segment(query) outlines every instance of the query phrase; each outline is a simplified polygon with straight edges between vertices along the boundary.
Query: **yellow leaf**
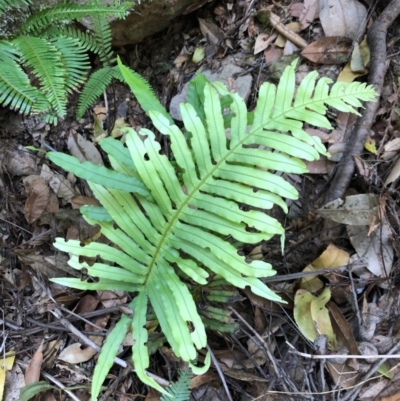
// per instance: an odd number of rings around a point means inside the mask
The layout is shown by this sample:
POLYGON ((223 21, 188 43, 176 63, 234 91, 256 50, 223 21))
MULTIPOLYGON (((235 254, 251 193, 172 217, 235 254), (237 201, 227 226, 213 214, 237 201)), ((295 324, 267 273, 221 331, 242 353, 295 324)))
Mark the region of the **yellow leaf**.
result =
POLYGON ((326 335, 328 339, 328 344, 331 349, 335 349, 337 345, 336 337, 334 333, 328 309, 325 306, 329 301, 331 297, 331 292, 329 288, 325 288, 319 297, 314 297, 311 303, 310 307, 313 323, 314 321, 316 332, 320 335, 326 335))
MULTIPOLYGON (((348 252, 344 251, 332 244, 329 244, 326 250, 322 254, 303 270, 304 272, 308 271, 312 271, 320 269, 330 268, 334 268, 347 265, 348 264, 349 256, 348 252)), ((300 283, 300 288, 305 289, 311 292, 315 292, 323 288, 323 282, 317 277, 311 277, 303 277, 300 283)))
POLYGON ((15 359, 15 354, 11 355, 10 354, 12 353, 6 353, 5 355, 5 359, 1 359, 0 366, 0 401, 2 401, 3 400, 4 390, 6 375, 6 371, 7 371, 11 370, 15 359))
POLYGON ((315 297, 309 292, 305 290, 301 289, 296 292, 295 299, 295 303, 293 312, 295 321, 299 329, 304 336, 309 340, 313 342, 315 341, 317 334, 313 320, 311 312, 311 304, 315 297))
POLYGON ((369 137, 368 137, 364 145, 365 149, 374 154, 377 154, 376 145, 376 141, 373 139, 369 137))

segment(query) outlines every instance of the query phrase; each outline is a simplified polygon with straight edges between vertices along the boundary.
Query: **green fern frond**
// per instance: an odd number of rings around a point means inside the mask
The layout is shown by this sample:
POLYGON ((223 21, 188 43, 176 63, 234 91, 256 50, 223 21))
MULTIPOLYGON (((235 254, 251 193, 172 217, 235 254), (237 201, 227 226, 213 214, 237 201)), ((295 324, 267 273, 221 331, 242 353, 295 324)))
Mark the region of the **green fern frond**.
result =
POLYGON ((9 42, 1 41, 0 44, 0 103, 4 106, 8 106, 12 109, 17 110, 25 114, 30 112, 32 108, 36 111, 45 111, 48 107, 48 103, 46 97, 36 88, 31 86, 28 76, 22 69, 19 64, 20 54, 9 42))
POLYGON ((13 43, 21 54, 21 60, 23 64, 32 69, 33 74, 37 77, 40 82, 42 92, 46 96, 51 107, 61 117, 66 114, 67 91, 65 89, 65 85, 66 79, 62 62, 62 55, 55 45, 46 39, 29 36, 20 36, 14 39, 13 43))
POLYGON ((58 50, 61 55, 61 61, 65 74, 65 89, 70 92, 77 89, 80 84, 84 82, 87 74, 90 68, 90 65, 88 55, 84 48, 81 46, 79 41, 80 40, 66 37, 60 37, 51 41, 58 50))
POLYGON ((87 109, 101 96, 111 82, 113 78, 119 77, 120 79, 121 76, 117 66, 109 67, 111 66, 106 66, 93 73, 88 80, 83 88, 78 101, 77 116, 78 119, 82 118, 87 109))
POLYGON ((59 4, 43 10, 32 15, 21 28, 21 33, 24 34, 35 32, 39 33, 51 24, 70 22, 82 19, 86 17, 101 16, 113 16, 119 19, 123 19, 127 15, 128 9, 133 3, 127 2, 126 3, 120 4, 115 3, 111 5, 105 5, 101 3, 78 4, 66 3, 59 4))
POLYGON ((172 383, 166 390, 169 394, 169 396, 163 394, 160 399, 160 401, 189 401, 190 397, 190 391, 189 386, 192 375, 190 371, 181 370, 179 373, 179 377, 177 381, 172 383))
POLYGON ((13 7, 19 6, 22 5, 29 5, 32 3, 31 0, 20 0, 17 2, 14 0, 0 0, 0 12, 3 12, 13 7))
MULTIPOLYGON (((186 140, 185 133, 171 122, 143 86, 133 89, 135 95, 150 117, 156 129, 168 138, 174 159, 172 163, 164 154, 152 131, 143 128, 138 132, 130 128, 126 129, 126 143, 136 170, 121 168, 122 160, 112 166, 121 174, 131 171, 140 178, 153 196, 145 198, 139 194, 106 187, 98 180, 89 182, 90 188, 112 219, 95 220, 89 209, 82 209, 85 219, 91 224, 99 224, 103 235, 119 248, 94 243, 82 247, 79 241, 56 239, 55 247, 72 255, 69 264, 75 268, 85 268, 90 276, 98 278, 98 282, 85 285, 101 285, 109 280, 109 269, 127 270, 134 279, 133 285, 138 294, 134 300, 133 337, 135 341, 133 357, 136 372, 143 382, 165 392, 145 371, 150 364, 147 346, 146 313, 148 302, 153 307, 161 328, 176 356, 185 360, 195 375, 206 371, 211 361, 208 353, 203 367, 197 366, 197 350, 205 347, 207 342, 205 329, 188 286, 176 272, 178 268, 195 283, 206 284, 211 271, 239 289, 249 287, 255 294, 274 301, 283 301, 259 279, 276 274, 269 263, 257 260, 248 263, 227 238, 254 244, 278 234, 284 238, 284 229, 278 221, 260 210, 270 209, 275 203, 287 211, 287 206, 283 198, 294 199, 298 198, 298 191, 276 172, 297 173, 308 172, 302 159, 314 160, 327 151, 320 141, 303 130, 304 121, 318 127, 332 128, 325 115, 327 105, 349 112, 356 112, 354 108, 362 106, 360 100, 371 101, 375 99, 375 90, 363 84, 335 84, 329 89, 329 79, 323 78, 316 83, 316 73, 306 75, 296 93, 294 64, 285 70, 278 86, 268 83, 261 86, 252 124, 248 122, 248 112, 244 101, 237 93, 230 93, 222 83, 204 84, 204 124, 191 104, 181 104, 181 113, 184 126, 190 140, 186 140), (230 122, 229 139, 225 128, 221 103, 228 95, 232 117, 230 122), (102 260, 116 265, 79 263, 79 256, 100 256, 102 260), (246 211, 240 207, 247 204, 252 210, 246 211), (155 103, 155 110, 148 106, 155 103)), ((136 79, 128 69, 121 68, 127 83, 136 79)), ((73 286, 77 284, 69 279, 53 279, 56 283, 73 286)), ((51 159, 63 168, 62 159, 52 152, 51 159)), ((126 288, 126 281, 121 280, 121 288, 126 288)))
POLYGON ((49 39, 62 37, 67 38, 77 39, 82 47, 87 51, 90 51, 97 54, 101 52, 101 49, 98 47, 96 39, 90 31, 83 31, 70 26, 49 26, 42 32, 40 36, 49 39))
POLYGON ((99 50, 98 54, 101 62, 106 66, 110 66, 115 63, 115 58, 114 53, 111 46, 112 40, 112 36, 110 24, 108 22, 106 17, 101 15, 96 15, 92 17, 93 27, 93 31, 97 46, 99 50))

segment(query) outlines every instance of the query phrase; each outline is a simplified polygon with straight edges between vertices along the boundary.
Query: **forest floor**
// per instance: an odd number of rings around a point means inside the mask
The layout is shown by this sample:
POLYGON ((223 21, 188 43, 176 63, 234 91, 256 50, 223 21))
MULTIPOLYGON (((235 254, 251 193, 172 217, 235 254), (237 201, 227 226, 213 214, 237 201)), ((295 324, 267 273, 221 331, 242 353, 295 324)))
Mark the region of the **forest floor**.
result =
MULTIPOLYGON (((287 201, 288 215, 272 211, 287 231, 283 256, 278 238, 255 245, 242 245, 241 253, 271 263, 278 274, 264 281, 288 302, 283 305, 262 299, 246 288, 222 306, 231 311, 230 322, 233 331, 209 330, 207 339, 215 359, 208 373, 191 379, 192 400, 327 400, 395 401, 400 399, 400 301, 399 297, 400 215, 399 190, 400 172, 400 107, 398 102, 400 82, 399 20, 400 1, 335 0, 335 14, 324 0, 275 1, 249 0, 237 2, 221 0, 206 3, 203 7, 174 21, 167 30, 138 44, 116 49, 123 61, 146 78, 167 110, 182 98, 182 88, 199 71, 217 72, 229 66, 225 81, 246 97, 249 110, 254 109, 260 85, 266 81, 277 83, 285 67, 299 57, 296 75, 297 84, 308 72, 316 71, 323 77, 350 82, 356 80, 373 84, 381 95, 378 102, 366 106, 360 117, 332 110, 327 113, 333 130, 307 128, 308 133, 319 137, 332 156, 307 163, 309 173, 302 176, 286 175, 285 179, 298 189, 300 196, 297 201, 287 201)), ((131 294, 121 292, 73 290, 50 282, 49 278, 76 274, 67 264, 68 257, 52 246, 56 237, 89 241, 97 237, 98 229, 87 224, 80 215, 78 208, 94 199, 85 182, 51 164, 44 155, 25 149, 27 145, 71 153, 81 152, 87 160, 105 156, 92 138, 124 121, 132 127, 149 126, 148 119, 126 86, 114 82, 106 94, 81 121, 74 120, 75 97, 71 97, 69 116, 56 127, 5 110, 0 113, 0 348, 2 357, 10 350, 15 356, 14 363, 0 379, 6 380, 3 401, 16 401, 28 375, 41 375, 41 400, 89 400, 91 380, 97 356, 97 351, 84 345, 87 337, 100 346, 130 300, 131 294), (47 390, 43 382, 56 386, 47 390), (54 184, 63 191, 54 192, 54 184)), ((158 400, 160 396, 140 382, 130 367, 131 347, 127 338, 118 356, 129 366, 113 365, 100 400, 158 400)), ((163 381, 176 381, 180 363, 166 343, 151 357, 150 371, 163 381)), ((220 307, 216 301, 203 302, 220 307)))

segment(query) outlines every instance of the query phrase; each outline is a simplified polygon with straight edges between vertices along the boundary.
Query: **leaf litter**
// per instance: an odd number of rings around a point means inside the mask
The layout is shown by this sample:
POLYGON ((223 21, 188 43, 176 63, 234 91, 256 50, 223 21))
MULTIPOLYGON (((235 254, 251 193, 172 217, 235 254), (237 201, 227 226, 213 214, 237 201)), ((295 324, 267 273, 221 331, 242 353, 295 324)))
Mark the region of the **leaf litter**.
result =
MULTIPOLYGON (((274 240, 252 246, 243 243, 242 252, 252 258, 268 261, 279 268, 278 276, 265 280, 289 302, 284 306, 257 298, 248 288, 241 292, 245 298, 230 305, 249 323, 250 329, 233 314, 229 319, 239 322, 235 333, 213 332, 210 345, 236 399, 246 400, 264 396, 276 400, 325 390, 340 400, 354 386, 361 388, 360 400, 396 400, 399 375, 396 360, 388 360, 370 384, 359 379, 371 369, 372 356, 388 354, 398 341, 398 271, 400 215, 397 196, 397 186, 400 175, 397 88, 399 82, 397 44, 390 42, 389 76, 376 120, 368 137, 377 145, 377 155, 366 151, 356 160, 357 170, 344 199, 325 206, 320 200, 332 170, 339 164, 355 123, 342 113, 329 114, 334 131, 309 132, 323 139, 333 157, 308 166, 311 173, 304 178, 284 177, 297 185, 301 199, 288 205, 291 212, 286 223, 287 240, 283 259, 279 243, 274 240), (298 350, 325 355, 366 355, 365 359, 327 359, 322 374, 326 382, 323 387, 310 359, 291 354, 286 339, 298 350), (325 347, 320 340, 327 335, 325 347)), ((25 387, 27 396, 47 393, 50 401, 57 393, 44 374, 56 374, 64 387, 90 383, 96 351, 71 334, 50 312, 62 305, 62 315, 84 335, 100 346, 123 309, 127 313, 127 294, 74 291, 49 283, 47 278, 75 274, 51 245, 55 234, 86 242, 98 237, 99 229, 91 231, 74 213, 81 205, 98 204, 82 181, 55 168, 48 160, 24 149, 28 145, 41 146, 41 141, 95 163, 107 163, 94 137, 107 135, 110 109, 99 102, 97 110, 104 110, 105 117, 85 117, 82 122, 68 121, 68 129, 37 126, 27 134, 22 131, 7 139, 0 153, 0 183, 2 207, 0 211, 0 258, 4 315, 0 316, 6 351, 15 354, 13 366, 8 370, 0 368, 0 383, 4 390, 3 400, 19 399, 19 389, 25 387), (39 348, 45 333, 53 336, 39 348), (86 306, 87 296, 94 298, 86 306)), ((380 4, 375 11, 354 0, 305 0, 296 2, 276 2, 267 11, 261 1, 206 4, 171 27, 173 34, 157 36, 137 45, 133 67, 148 77, 165 104, 203 64, 217 72, 228 53, 233 55, 229 62, 251 74, 254 92, 267 79, 278 79, 283 68, 301 53, 308 61, 303 60, 297 78, 301 82, 301 75, 314 69, 336 82, 367 79, 371 63, 365 38, 367 19, 376 20, 383 8, 380 4), (200 47, 205 53, 199 58, 200 47)), ((117 388, 119 400, 138 399, 146 394, 148 399, 160 399, 156 393, 151 394, 133 375, 123 376, 120 365, 114 365, 107 385, 117 388)), ((192 378, 192 391, 198 400, 226 399, 221 377, 214 368, 205 375, 192 378)), ((120 137, 122 126, 144 127, 147 123, 144 114, 126 89, 117 87, 118 102, 128 102, 128 115, 118 122, 111 136, 120 137)), ((175 380, 180 363, 165 345, 152 355, 153 371, 163 381, 175 380)), ((149 345, 164 344, 155 322, 149 315, 147 323, 153 329, 149 345)), ((89 400, 90 394, 84 390, 72 390, 82 400, 89 400)), ((129 362, 128 344, 121 349, 121 358, 129 362)), ((198 301, 202 308, 209 306, 203 293, 198 301)), ((282 218, 277 210, 271 210, 275 218, 282 218)), ((85 281, 85 270, 77 274, 85 281)), ((227 76, 227 83, 238 77, 227 76)), ((248 104, 254 101, 251 91, 248 104)))

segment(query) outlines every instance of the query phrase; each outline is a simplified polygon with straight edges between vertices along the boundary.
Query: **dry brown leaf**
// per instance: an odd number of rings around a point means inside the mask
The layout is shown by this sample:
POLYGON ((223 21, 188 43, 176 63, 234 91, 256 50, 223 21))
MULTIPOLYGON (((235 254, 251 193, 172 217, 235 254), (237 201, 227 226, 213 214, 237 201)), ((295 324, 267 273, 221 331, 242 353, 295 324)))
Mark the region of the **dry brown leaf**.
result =
POLYGON ((303 9, 299 17, 299 20, 301 24, 301 28, 302 30, 306 28, 311 24, 313 20, 317 18, 319 14, 319 0, 304 0, 304 4, 303 9))
POLYGON ((31 224, 39 218, 40 218, 48 203, 50 194, 50 190, 47 184, 42 178, 39 177, 31 183, 30 194, 25 204, 24 211, 27 222, 31 224))
POLYGON ((38 382, 40 378, 40 374, 43 361, 43 346, 44 340, 42 340, 39 346, 35 352, 26 370, 25 375, 25 384, 27 385, 33 383, 38 382))
POLYGON ((218 26, 213 23, 203 19, 199 18, 198 17, 199 25, 200 29, 203 35, 207 40, 210 44, 218 45, 222 42, 225 36, 223 32, 218 26))
POLYGON ((264 58, 267 65, 271 65, 272 64, 276 61, 280 59, 283 55, 283 50, 279 48, 272 44, 269 48, 264 51, 264 58))
POLYGON ((99 204, 99 202, 94 198, 92 198, 87 196, 77 195, 79 196, 74 196, 71 200, 71 204, 73 209, 78 209, 82 206, 87 205, 91 205, 98 206, 99 204))
POLYGON ((84 139, 82 135, 71 130, 70 135, 69 133, 67 144, 68 144, 68 148, 71 154, 77 158, 81 163, 85 161, 89 161, 97 165, 103 165, 103 161, 99 152, 93 143, 93 142, 84 139))
POLYGON ((269 35, 269 34, 264 33, 260 33, 257 37, 255 42, 254 49, 254 54, 257 54, 264 50, 268 48, 268 47, 276 37, 276 34, 269 35))
POLYGON ((352 40, 345 37, 336 36, 334 37, 328 37, 320 39, 310 44, 301 52, 302 56, 315 63, 331 65, 345 63, 350 59, 352 48, 352 40))

